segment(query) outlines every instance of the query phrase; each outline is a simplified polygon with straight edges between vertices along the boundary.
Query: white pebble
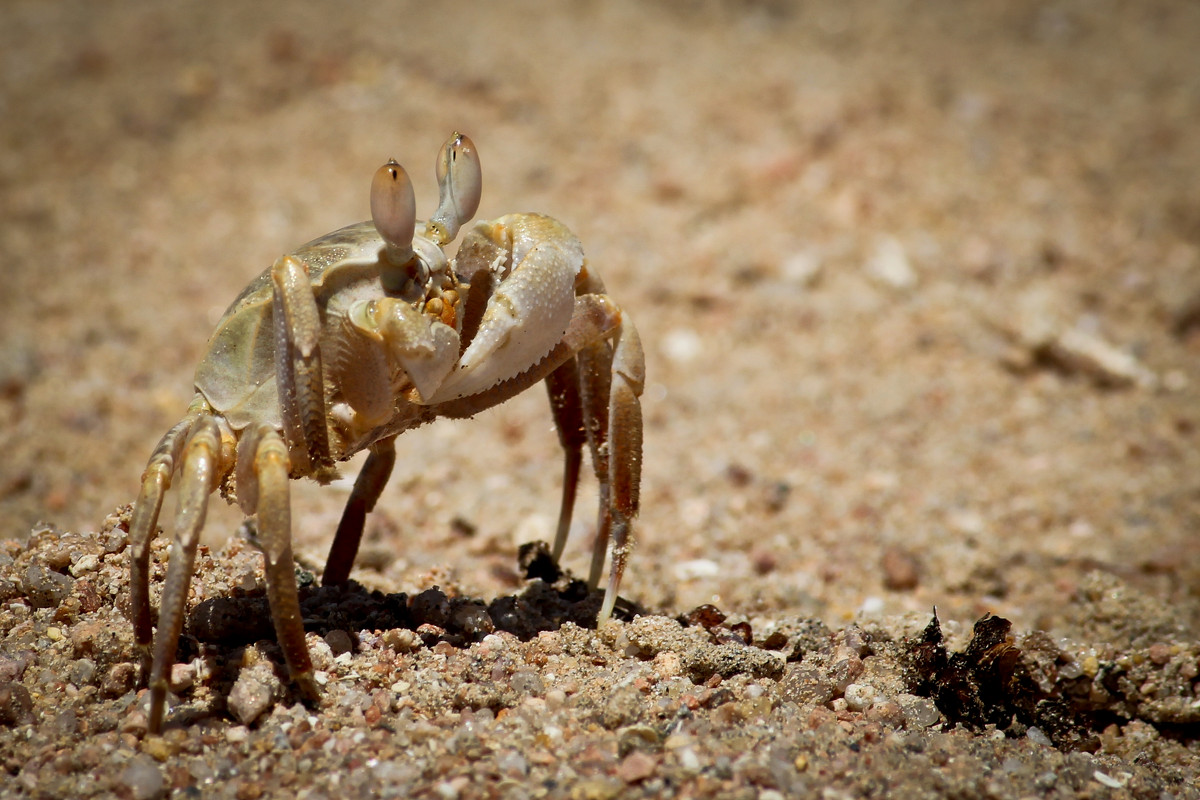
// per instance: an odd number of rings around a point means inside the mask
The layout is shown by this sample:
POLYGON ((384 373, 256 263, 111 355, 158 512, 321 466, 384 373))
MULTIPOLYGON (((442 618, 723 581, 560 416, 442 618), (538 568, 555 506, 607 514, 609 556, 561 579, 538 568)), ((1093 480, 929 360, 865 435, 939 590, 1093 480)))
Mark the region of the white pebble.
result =
POLYGON ((867 271, 873 278, 894 289, 907 289, 916 285, 917 276, 901 243, 893 237, 887 236, 880 241, 875 252, 866 264, 867 271))
POLYGON ((878 614, 884 610, 884 601, 881 597, 875 596, 869 596, 864 598, 860 608, 861 614, 870 615, 878 614))
POLYGON ((120 780, 129 789, 131 796, 137 800, 152 800, 163 795, 165 788, 164 778, 153 758, 144 754, 138 754, 133 757, 122 772, 120 780))
POLYGON ((876 691, 871 685, 857 683, 852 683, 846 686, 844 694, 847 710, 858 712, 864 711, 872 705, 876 698, 876 691))
POLYGON ((78 577, 83 574, 94 571, 99 567, 99 557, 94 554, 87 554, 82 556, 71 566, 69 570, 73 577, 78 577))
POLYGON ((667 332, 661 340, 661 345, 664 355, 671 361, 681 364, 691 362, 701 355, 703 348, 703 343, 695 331, 685 328, 677 328, 667 332))
POLYGON ((1093 778, 1099 783, 1107 787, 1116 789, 1123 788, 1126 782, 1114 777, 1098 770, 1093 772, 1093 778))
POLYGON ((1046 746, 1052 746, 1052 742, 1045 733, 1035 726, 1032 726, 1027 729, 1026 735, 1029 740, 1039 745, 1046 746))
POLYGON ((674 569, 675 578, 680 581, 694 580, 700 578, 714 577, 720 574, 720 567, 716 562, 709 559, 695 559, 678 563, 674 569))
POLYGON ((701 765, 698 757, 694 750, 690 747, 684 747, 678 750, 678 757, 681 767, 686 770, 692 772, 699 771, 701 765))
POLYGON ((781 273, 784 280, 806 287, 815 283, 821 274, 823 264, 818 254, 810 250, 801 250, 785 258, 781 265, 781 273))

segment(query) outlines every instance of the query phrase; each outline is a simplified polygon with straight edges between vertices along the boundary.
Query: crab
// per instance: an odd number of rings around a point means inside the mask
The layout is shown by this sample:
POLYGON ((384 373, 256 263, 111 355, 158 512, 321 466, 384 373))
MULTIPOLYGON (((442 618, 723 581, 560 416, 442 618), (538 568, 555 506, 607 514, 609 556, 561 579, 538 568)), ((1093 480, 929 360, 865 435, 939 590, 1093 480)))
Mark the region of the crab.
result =
POLYGON ((392 159, 375 173, 370 192, 371 220, 344 227, 284 255, 245 288, 221 318, 195 374, 195 395, 184 417, 164 435, 150 457, 130 521, 131 612, 143 683, 149 685, 148 729, 160 732, 199 541, 210 496, 216 490, 243 510, 262 554, 271 616, 291 680, 307 700, 319 699, 300 610, 291 543, 290 479, 311 478, 326 484, 337 477, 336 463, 368 450, 334 537, 322 577, 324 586, 347 582, 367 518, 393 471, 397 435, 438 418, 468 418, 544 381, 564 458, 560 511, 552 555, 560 560, 571 522, 585 441, 599 486, 599 513, 588 584, 596 591, 611 548, 611 565, 597 624, 610 618, 632 546, 632 523, 638 512, 642 448, 643 353, 636 329, 586 262, 580 241, 560 221, 535 213, 510 214, 471 226, 452 258, 444 251, 478 209, 483 178, 476 149, 470 138, 456 133, 442 146, 436 165, 440 203, 428 222, 418 223, 414 190, 406 171, 392 159), (152 632, 149 559, 164 495, 176 478, 179 503, 157 625, 152 632))

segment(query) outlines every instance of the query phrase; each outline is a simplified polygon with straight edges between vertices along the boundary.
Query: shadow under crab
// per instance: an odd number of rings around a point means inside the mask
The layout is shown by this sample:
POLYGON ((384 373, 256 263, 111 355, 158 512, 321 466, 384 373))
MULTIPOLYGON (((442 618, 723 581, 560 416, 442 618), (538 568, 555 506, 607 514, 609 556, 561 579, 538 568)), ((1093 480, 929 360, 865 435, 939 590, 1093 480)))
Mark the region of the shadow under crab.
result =
MULTIPOLYGON (((553 561, 546 543, 538 542, 522 547, 519 560, 527 585, 520 594, 502 595, 488 602, 477 598, 448 595, 438 586, 411 595, 371 590, 354 581, 332 586, 317 585, 313 574, 297 569, 301 607, 305 631, 325 636, 336 630, 346 631, 353 639, 358 631, 407 629, 417 632, 426 647, 443 641, 462 648, 500 630, 526 641, 568 623, 594 629, 605 592, 589 590, 587 582, 576 578, 553 561)), ((203 600, 189 613, 180 656, 202 644, 207 647, 237 647, 275 638, 266 589, 261 587, 203 600)), ((646 612, 643 607, 619 597, 612 617, 626 621, 646 612)))

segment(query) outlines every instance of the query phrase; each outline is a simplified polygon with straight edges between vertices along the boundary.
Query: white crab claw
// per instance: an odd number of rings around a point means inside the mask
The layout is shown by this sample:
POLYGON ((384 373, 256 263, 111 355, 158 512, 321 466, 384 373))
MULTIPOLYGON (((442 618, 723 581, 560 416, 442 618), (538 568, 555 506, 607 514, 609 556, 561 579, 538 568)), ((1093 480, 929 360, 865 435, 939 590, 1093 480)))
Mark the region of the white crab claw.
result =
POLYGON ((505 216, 490 223, 479 223, 467 237, 484 236, 496 243, 511 243, 508 274, 502 279, 489 300, 477 333, 431 400, 435 403, 473 395, 522 374, 546 357, 567 331, 574 309, 574 283, 583 263, 582 247, 577 239, 559 223, 547 217, 521 214, 505 216))

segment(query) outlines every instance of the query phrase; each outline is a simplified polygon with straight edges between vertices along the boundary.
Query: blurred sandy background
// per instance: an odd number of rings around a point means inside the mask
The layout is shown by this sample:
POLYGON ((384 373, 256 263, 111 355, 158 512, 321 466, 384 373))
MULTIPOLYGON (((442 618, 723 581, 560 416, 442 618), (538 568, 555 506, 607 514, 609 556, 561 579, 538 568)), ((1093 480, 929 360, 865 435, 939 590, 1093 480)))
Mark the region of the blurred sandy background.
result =
MULTIPOLYGON (((433 155, 451 130, 468 131, 480 148, 486 181, 480 216, 535 209, 564 219, 639 327, 647 347, 646 452, 640 544, 625 586, 629 597, 669 613, 710 601, 742 614, 807 613, 830 621, 938 607, 945 618, 969 620, 990 609, 1028 627, 1061 628, 1060 609, 1087 570, 1106 570, 1173 604, 1195 624, 1198 580, 1200 261, 1200 6, 1189 2, 605 2, 446 4, 36 2, 0 7, 0 537, 24 538, 36 522, 92 531, 114 507, 132 500, 149 449, 188 404, 192 373, 214 323, 241 287, 283 251, 367 215, 371 173, 390 156, 409 166, 424 216, 434 207, 433 155)), ((559 452, 541 390, 468 423, 442 423, 401 437, 399 466, 369 529, 361 581, 402 590, 446 569, 485 598, 510 588, 515 544, 550 535, 558 497, 559 452)), ((300 558, 319 567, 349 486, 294 492, 300 558)), ((586 493, 568 565, 584 569, 593 514, 586 493)), ((231 534, 238 516, 224 509, 209 520, 211 542, 231 534)))

